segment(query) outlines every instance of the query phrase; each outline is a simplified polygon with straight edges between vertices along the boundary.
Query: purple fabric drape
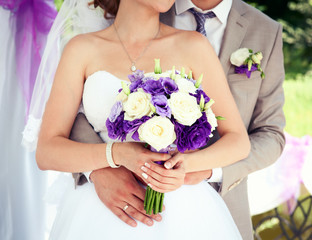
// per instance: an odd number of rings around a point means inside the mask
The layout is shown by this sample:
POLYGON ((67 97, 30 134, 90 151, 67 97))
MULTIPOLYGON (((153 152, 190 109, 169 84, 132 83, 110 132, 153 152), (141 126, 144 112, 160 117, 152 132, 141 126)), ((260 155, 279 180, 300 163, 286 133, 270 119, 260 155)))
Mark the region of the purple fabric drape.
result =
POLYGON ((53 0, 0 0, 0 5, 11 12, 11 17, 10 21, 11 27, 15 33, 15 42, 17 74, 26 104, 26 115, 27 117, 33 89, 42 54, 46 43, 47 35, 52 25, 57 13, 53 0))

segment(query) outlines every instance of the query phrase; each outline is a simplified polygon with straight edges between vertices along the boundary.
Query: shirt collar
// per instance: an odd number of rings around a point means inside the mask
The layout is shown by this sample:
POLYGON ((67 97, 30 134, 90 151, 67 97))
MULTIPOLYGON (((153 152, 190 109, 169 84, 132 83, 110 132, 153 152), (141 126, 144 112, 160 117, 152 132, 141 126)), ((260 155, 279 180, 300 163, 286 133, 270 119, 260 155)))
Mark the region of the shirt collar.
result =
POLYGON ((233 0, 222 0, 217 6, 212 9, 204 11, 199 8, 195 6, 191 0, 176 0, 175 4, 176 14, 179 15, 187 11, 189 10, 187 9, 193 8, 197 11, 203 13, 205 13, 209 11, 213 11, 217 17, 221 22, 221 23, 225 23, 227 20, 229 13, 231 9, 232 3, 233 0))

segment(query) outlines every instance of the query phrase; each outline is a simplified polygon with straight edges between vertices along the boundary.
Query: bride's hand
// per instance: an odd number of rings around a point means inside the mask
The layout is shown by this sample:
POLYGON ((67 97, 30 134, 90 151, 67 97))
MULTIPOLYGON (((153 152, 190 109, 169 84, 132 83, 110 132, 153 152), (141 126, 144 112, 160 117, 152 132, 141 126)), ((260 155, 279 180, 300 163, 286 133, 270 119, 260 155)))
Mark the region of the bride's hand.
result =
POLYGON ((165 162, 165 166, 159 165, 155 163, 148 163, 141 167, 143 180, 154 190, 163 193, 173 191, 184 185, 185 171, 183 160, 184 159, 183 154, 177 152, 171 159, 165 162), (170 167, 166 167, 168 161, 172 164, 170 167))
POLYGON ((113 159, 115 164, 124 166, 126 168, 141 177, 143 172, 142 167, 146 164, 151 164, 155 161, 165 161, 171 158, 171 154, 153 152, 145 148, 144 144, 135 142, 126 142, 122 143, 113 143, 113 159))

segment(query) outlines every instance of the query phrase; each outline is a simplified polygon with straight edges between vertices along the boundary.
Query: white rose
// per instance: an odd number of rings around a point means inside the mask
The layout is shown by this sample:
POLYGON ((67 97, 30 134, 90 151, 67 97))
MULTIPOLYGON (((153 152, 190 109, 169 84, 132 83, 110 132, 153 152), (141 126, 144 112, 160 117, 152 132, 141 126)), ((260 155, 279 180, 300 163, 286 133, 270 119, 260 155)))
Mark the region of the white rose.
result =
POLYGON ((213 135, 212 133, 216 128, 218 126, 216 117, 211 108, 209 108, 205 111, 206 113, 207 119, 208 121, 211 126, 211 133, 209 137, 212 137, 213 135))
POLYGON ((249 49, 247 48, 241 48, 237 50, 231 54, 230 61, 232 64, 239 67, 244 64, 244 62, 250 55, 249 49))
POLYGON ((172 92, 171 97, 168 101, 168 103, 172 111, 172 113, 175 119, 180 123, 187 126, 191 126, 192 124, 196 122, 196 120, 202 116, 199 105, 198 106, 196 98, 192 96, 187 93, 181 92, 176 92, 178 93, 173 93, 172 92))
POLYGON ((162 77, 170 77, 171 71, 167 71, 160 74, 155 75, 157 76, 157 80, 158 79, 162 77))
POLYGON ((190 81, 186 79, 181 77, 180 75, 176 75, 176 77, 175 81, 178 87, 180 93, 181 92, 190 93, 195 94, 196 90, 197 90, 193 82, 190 81))
POLYGON ((168 118, 159 116, 154 116, 154 117, 150 119, 141 125, 138 130, 140 140, 146 142, 158 151, 167 147, 175 141, 176 137, 175 131, 174 130, 174 126, 170 120, 168 118))
POLYGON ((124 115, 125 120, 127 120, 132 121, 136 119, 140 119, 141 117, 149 115, 151 113, 150 104, 150 95, 142 91, 136 91, 138 92, 131 93, 128 97, 128 99, 124 102, 123 107, 124 112, 125 110, 125 117, 124 115))

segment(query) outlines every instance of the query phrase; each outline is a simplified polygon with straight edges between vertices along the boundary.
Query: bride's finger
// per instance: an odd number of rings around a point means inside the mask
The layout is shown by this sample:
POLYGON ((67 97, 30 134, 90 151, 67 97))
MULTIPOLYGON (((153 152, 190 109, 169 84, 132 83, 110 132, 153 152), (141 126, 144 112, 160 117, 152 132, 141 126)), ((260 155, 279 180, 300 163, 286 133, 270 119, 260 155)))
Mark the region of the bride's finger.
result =
MULTIPOLYGON (((152 175, 154 172, 153 177, 155 173, 159 175, 159 177, 178 178, 184 177, 185 174, 181 164, 181 168, 171 169, 166 169, 162 166, 155 163, 145 163, 145 165, 141 167, 141 170, 145 172, 149 175, 152 175)), ((160 179, 159 178, 155 176, 156 179, 160 179)))
POLYGON ((173 179, 172 183, 164 183, 160 182, 155 179, 151 177, 147 177, 149 178, 145 180, 148 182, 148 186, 149 186, 153 189, 157 191, 159 191, 154 188, 160 189, 160 192, 166 192, 175 190, 181 186, 184 182, 184 178, 178 179, 173 179))
MULTIPOLYGON (((148 184, 149 182, 149 178, 152 178, 158 181, 159 182, 167 184, 174 184, 175 182, 176 175, 180 174, 178 173, 174 173, 175 176, 170 175, 170 177, 165 176, 158 174, 160 173, 155 172, 152 170, 144 166, 141 167, 142 171, 142 175, 143 179, 147 181, 148 184)), ((182 173, 181 176, 182 178, 182 173)))
POLYGON ((177 163, 183 161, 183 155, 181 154, 177 154, 175 155, 164 163, 164 167, 167 169, 171 169, 174 168, 177 163))

